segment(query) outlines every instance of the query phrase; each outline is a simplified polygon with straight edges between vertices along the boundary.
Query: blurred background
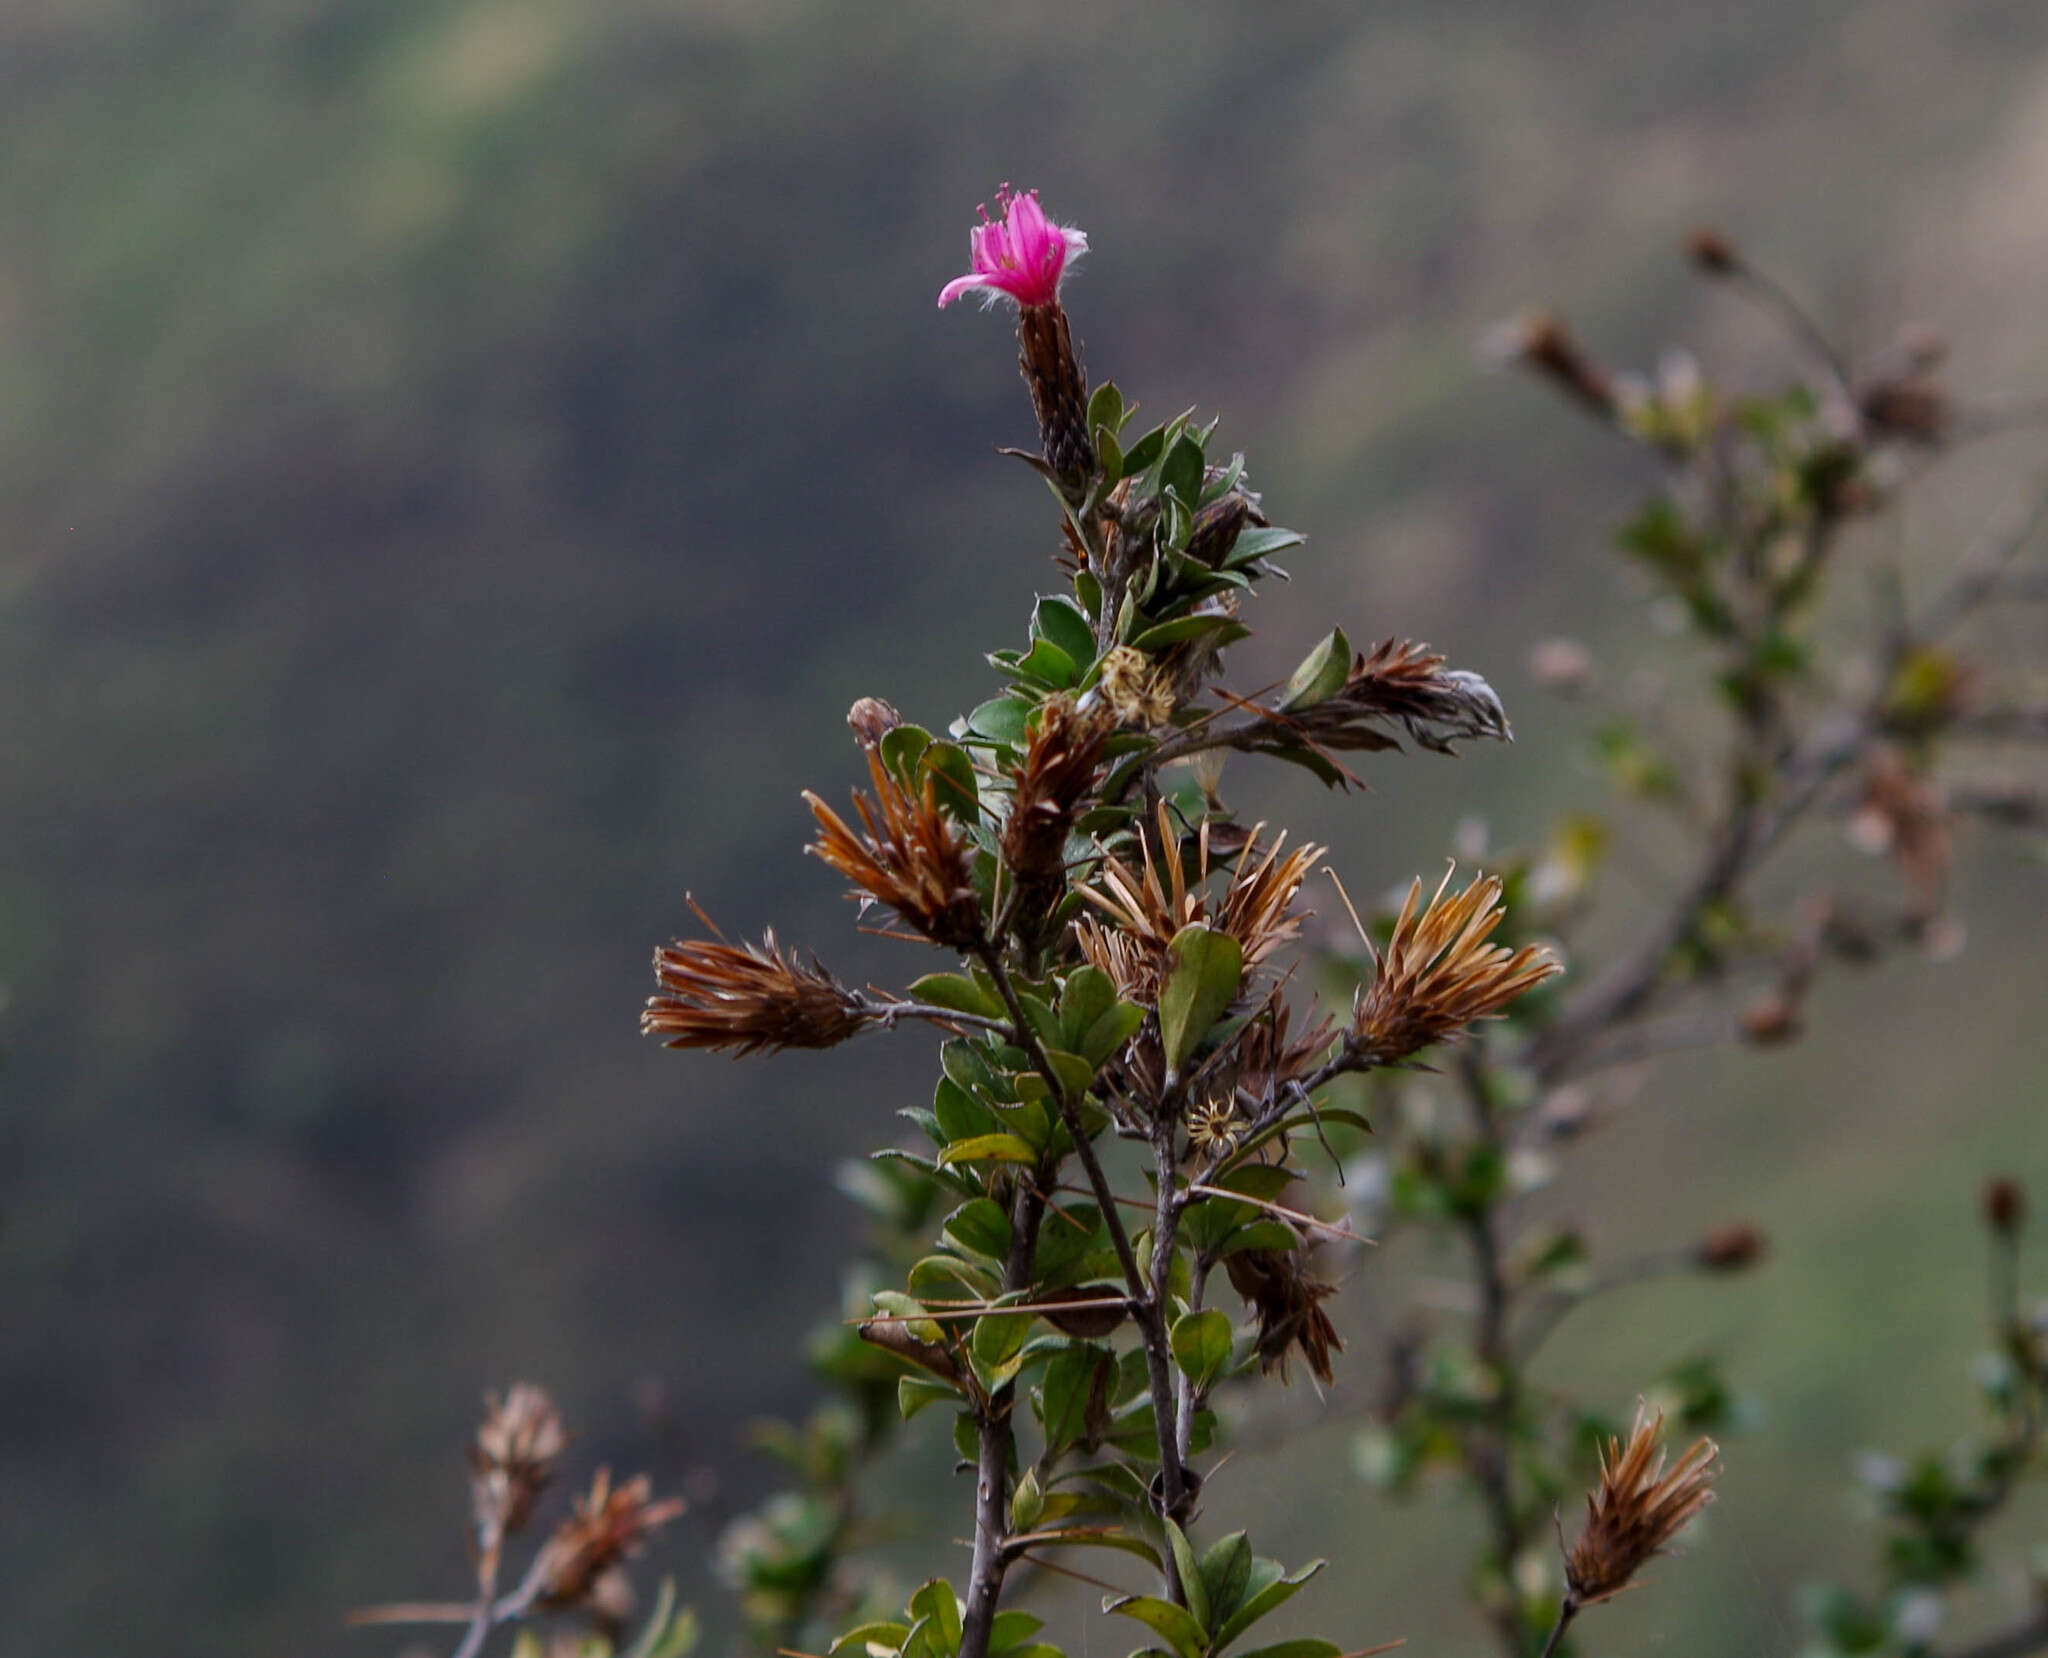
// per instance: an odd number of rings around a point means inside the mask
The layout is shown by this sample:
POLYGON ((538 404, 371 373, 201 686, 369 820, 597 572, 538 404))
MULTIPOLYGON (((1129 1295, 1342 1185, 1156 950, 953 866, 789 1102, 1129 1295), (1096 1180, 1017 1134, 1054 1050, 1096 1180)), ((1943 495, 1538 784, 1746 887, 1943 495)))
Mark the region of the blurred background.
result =
MULTIPOLYGON (((351 1605, 462 1589, 462 1444, 485 1386, 544 1381, 600 1458, 701 1497, 655 1558, 720 1622, 704 1559, 718 1516, 773 1481, 739 1429, 813 1397, 797 1357, 859 1230, 832 1172, 930 1089, 924 1038, 744 1064, 665 1053, 634 1034, 652 944, 687 925, 686 891, 730 929, 814 942, 844 976, 906 980, 917 952, 856 935, 835 881, 802 856, 804 785, 838 794, 858 767, 840 715, 869 692, 936 726, 991 692, 981 650, 1020 642, 1054 529, 1040 484, 991 450, 1032 434, 1005 323, 932 305, 999 181, 1032 185, 1095 245, 1068 294, 1090 365, 1156 412, 1219 411, 1276 517, 1312 536, 1244 658, 1243 684, 1283 671, 1328 627, 1426 637, 1502 689, 1521 741, 1462 758, 1375 756, 1362 797, 1261 777, 1247 806, 1320 833, 1366 891, 1436 866, 1461 818, 1484 816, 1498 845, 1598 791, 1579 711, 1546 706, 1523 666, 1535 639, 1577 635, 1617 679, 1660 649, 1606 551, 1610 526, 1654 480, 1645 460, 1478 358, 1485 326, 1533 300, 1561 304, 1603 353, 1644 368, 1681 338, 1738 381, 1783 375, 1783 338, 1684 274, 1674 243, 1696 221, 1721 225, 1866 351, 1923 320, 1954 342, 1953 383, 2002 398, 2048 393, 2048 12, 2035 0, 1265 4, 836 5, 812 0, 14 0, 0 12, 0 693, 6 857, 0 859, 0 1575, 10 1651, 390 1654, 404 1637, 340 1627, 351 1605)), ((1573 1177, 1602 1244, 1626 1250, 1744 1214, 1774 1238, 1767 1274, 1619 1299, 1586 1315, 1549 1363, 1619 1411, 1673 1350, 1716 1352, 1755 1408, 1702 1543, 1587 1640, 1596 1650, 1791 1654, 1799 1582, 1868 1560, 1848 1491, 1860 1448, 1968 1427, 1984 1302, 1973 1194, 1994 1168, 2048 1185, 2039 863, 1991 840, 1966 849, 1967 955, 1826 988, 1805 1046, 1667 1065, 1573 1177)), ((1303 1616, 1351 1642, 1476 1651, 1458 1566, 1472 1515, 1448 1496, 1390 1510, 1349 1472, 1349 1426, 1337 1421, 1229 1476, 1263 1553, 1334 1556, 1303 1616)), ((2014 438, 1906 525, 1948 552, 2042 456, 2014 438)), ((963 1524, 944 1487, 943 1424, 923 1424, 901 1482, 929 1562, 963 1524)))

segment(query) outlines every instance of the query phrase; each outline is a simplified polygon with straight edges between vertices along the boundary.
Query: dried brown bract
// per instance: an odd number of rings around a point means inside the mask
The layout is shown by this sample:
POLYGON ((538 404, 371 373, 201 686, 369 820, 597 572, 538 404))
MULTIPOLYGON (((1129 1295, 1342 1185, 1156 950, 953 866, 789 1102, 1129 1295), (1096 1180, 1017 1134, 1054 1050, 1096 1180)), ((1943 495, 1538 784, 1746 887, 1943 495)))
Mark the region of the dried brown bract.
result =
POLYGON ((1144 844, 1141 872, 1114 858, 1106 859, 1094 883, 1078 890, 1107 920, 1085 918, 1075 924, 1082 953, 1116 983, 1120 994, 1146 1003, 1156 1000, 1159 979, 1172 939, 1183 927, 1202 922, 1237 939, 1247 977, 1298 934, 1303 915, 1293 907, 1301 885, 1325 852, 1320 846, 1301 845, 1288 852, 1285 832, 1260 851, 1256 830, 1237 858, 1231 880, 1219 897, 1206 890, 1211 872, 1211 849, 1207 822, 1197 832, 1192 879, 1182 845, 1163 803, 1157 818, 1161 855, 1144 844))
POLYGON ((1112 728, 1105 720, 1080 712, 1069 698, 1048 699, 1031 734, 1015 778, 1015 791, 1000 845, 1005 863, 1023 881, 1060 877, 1064 870, 1066 841, 1080 810, 1096 783, 1103 745, 1112 728))
POLYGON ((566 1447, 567 1437, 552 1398, 537 1385, 521 1383, 510 1388, 501 1401, 495 1394, 486 1396, 486 1413, 469 1452, 473 1507, 479 1529, 487 1536, 501 1537, 517 1532, 529 1517, 535 1500, 553 1477, 556 1461, 566 1447))
POLYGON ((875 795, 854 791, 852 808, 862 827, 856 831, 813 791, 804 792, 821 832, 808 849, 849 879, 860 894, 891 906, 904 921, 933 942, 954 949, 968 949, 982 936, 981 904, 971 878, 971 847, 938 805, 936 780, 929 776, 915 793, 884 764, 878 746, 866 753, 875 795))
POLYGON ((1565 1567, 1570 1602, 1580 1607, 1603 1601, 1624 1589, 1646 1562, 1665 1549, 1699 1511, 1712 1501, 1719 1451, 1712 1440, 1700 1438, 1668 1474, 1661 1440, 1663 1419, 1639 1405, 1627 1442, 1611 1438, 1602 1456, 1599 1485, 1587 1496, 1588 1522, 1578 1541, 1567 1552, 1565 1567))
POLYGON ((1455 1036, 1476 1020, 1499 1016, 1511 1002, 1562 971, 1562 963, 1548 947, 1532 944, 1513 949, 1487 942, 1505 918, 1499 878, 1480 875, 1462 893, 1446 897, 1452 874, 1449 870, 1426 906, 1420 904, 1420 880, 1412 883, 1384 951, 1374 949, 1376 972, 1371 985, 1362 988, 1355 1000, 1352 1041, 1377 1064, 1393 1063, 1455 1036))
POLYGON ((877 1016, 857 994, 814 961, 806 964, 781 949, 771 928, 759 944, 731 945, 693 902, 691 907, 716 936, 716 940, 679 940, 656 950, 654 960, 659 993, 649 999, 641 1018, 641 1030, 672 1048, 730 1049, 738 1056, 765 1049, 832 1047, 856 1034, 877 1016))
POLYGON ((1300 1250, 1242 1250, 1224 1257, 1226 1269, 1233 1287, 1258 1316, 1257 1350, 1263 1373, 1279 1372, 1284 1382, 1290 1353, 1297 1347, 1315 1377, 1327 1385, 1335 1380, 1330 1356, 1344 1347, 1321 1303, 1335 1292, 1335 1286, 1311 1276, 1300 1250))
POLYGON ((651 1482, 643 1475, 614 1489, 608 1470, 600 1469, 587 1496, 576 1500, 574 1511, 545 1543, 532 1568, 531 1581, 539 1585, 538 1602, 556 1609, 586 1605, 612 1571, 641 1550, 650 1534, 684 1512, 682 1499, 651 1500, 651 1482))
POLYGON ((1499 696, 1480 674, 1448 667, 1445 658, 1424 644, 1390 638, 1357 656, 1342 687, 1324 701, 1283 716, 1322 749, 1374 751, 1400 746, 1384 727, 1397 724, 1422 748, 1448 755, 1455 740, 1512 740, 1512 732, 1499 696))

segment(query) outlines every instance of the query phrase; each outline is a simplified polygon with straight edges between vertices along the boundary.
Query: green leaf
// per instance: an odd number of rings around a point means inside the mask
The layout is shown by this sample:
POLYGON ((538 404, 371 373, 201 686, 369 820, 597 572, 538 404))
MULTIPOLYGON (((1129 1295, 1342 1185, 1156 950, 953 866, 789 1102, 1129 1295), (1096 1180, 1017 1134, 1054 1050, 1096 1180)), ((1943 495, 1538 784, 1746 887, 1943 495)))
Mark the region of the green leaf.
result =
POLYGON ((1086 411, 1086 423, 1090 428, 1107 427, 1113 432, 1120 431, 1127 414, 1120 390, 1113 381, 1105 381, 1094 389, 1089 398, 1086 411))
POLYGON ((1290 712, 1315 706, 1333 696, 1347 681, 1353 658, 1353 649, 1340 627, 1332 631, 1297 668, 1288 683, 1281 708, 1290 712))
POLYGON ((1245 1594, 1251 1568, 1252 1556, 1246 1533, 1240 1530, 1227 1535, 1210 1546, 1201 1557, 1198 1570, 1209 1601, 1210 1615, 1206 1622, 1229 1618, 1237 1609, 1245 1594))
POLYGON ((1232 1346, 1232 1332, 1229 1318, 1219 1310, 1209 1309, 1184 1315, 1173 1326, 1170 1340, 1174 1361, 1199 1392, 1207 1388, 1228 1364, 1232 1346))
POLYGON ((1182 1528, 1170 1518, 1164 1518, 1163 1524, 1190 1615, 1206 1634, 1211 1618, 1206 1589, 1201 1577, 1193 1550, 1182 1528))
POLYGON ((943 1578, 930 1579, 912 1595, 907 1608, 915 1615, 931 1620, 934 1643, 942 1653, 950 1654, 958 1651, 962 1635, 961 1614, 959 1604, 951 1585, 943 1578))
POLYGON ((1106 1350, 1092 1345, 1072 1345, 1055 1355, 1048 1364, 1040 1391, 1040 1413, 1048 1452, 1055 1452, 1086 1437, 1088 1411, 1102 1366, 1114 1360, 1106 1350))
POLYGON ((1059 595, 1039 598, 1034 611, 1032 630, 1042 639, 1055 645, 1076 664, 1084 667, 1094 661, 1095 641, 1092 626, 1073 601, 1059 595))
POLYGON ((1247 636, 1251 630, 1233 616, 1215 613, 1203 613, 1169 620, 1143 630, 1128 642, 1134 647, 1145 652, 1156 652, 1169 645, 1214 635, 1216 644, 1225 645, 1247 636))
POLYGON ((1059 1045, 1086 1054, 1082 1042, 1097 1020, 1114 1006, 1117 1000, 1113 983, 1105 973, 1091 965, 1078 968, 1068 974, 1061 988, 1058 1004, 1060 1035, 1059 1045))
POLYGON ((1032 1547, 1103 1547, 1131 1554, 1148 1562, 1154 1570, 1163 1571, 1163 1565, 1157 1551, 1142 1539, 1109 1527, 1096 1527, 1044 1533, 1034 1538, 1032 1547))
POLYGON ((967 722, 970 729, 984 738, 1012 747, 1022 746, 1026 737, 1026 722, 1032 705, 1015 697, 997 697, 981 704, 969 714, 967 722))
POLYGON ((1151 467, 1163 453, 1165 441, 1165 427, 1155 427, 1145 433, 1125 451, 1123 459, 1125 476, 1132 476, 1151 467))
POLYGON ((1300 533, 1280 527, 1248 527, 1240 535, 1225 563, 1227 568, 1236 568, 1304 544, 1305 539, 1300 533))
POLYGON ((969 1344, 970 1352, 978 1370, 985 1369, 991 1373, 998 1372, 1020 1353, 1030 1335, 1033 1315, 1027 1307, 1014 1312, 986 1312, 976 1320, 969 1344))
POLYGON ((935 1402, 958 1400, 961 1391, 929 1376, 905 1374, 898 1377, 897 1400, 900 1417, 907 1422, 927 1406, 935 1402))
POLYGON ((1253 1649, 1238 1655, 1238 1658, 1339 1658, 1342 1650, 1337 1643, 1322 1638, 1304 1637, 1253 1649))
POLYGON ((957 1247, 999 1263, 1007 1259, 1013 1233, 1010 1220, 999 1205, 985 1197, 979 1197, 961 1206, 948 1216, 942 1228, 943 1236, 957 1247))
POLYGON ((1159 1598, 1149 1596, 1105 1597, 1103 1612, 1127 1616, 1145 1624, 1166 1640, 1179 1658, 1202 1658, 1209 1645, 1207 1634, 1188 1609, 1159 1598))
POLYGON ((1162 493, 1169 491, 1178 496, 1181 502, 1192 508, 1199 498, 1205 463, 1202 445, 1192 436, 1183 432, 1167 454, 1160 471, 1160 488, 1162 493))
POLYGON ((978 1135, 951 1143, 940 1152, 940 1163, 948 1165, 964 1163, 991 1162, 1030 1165, 1037 1161, 1037 1154, 1017 1135, 1009 1133, 993 1133, 978 1135))
POLYGON ((637 1640, 621 1654, 621 1658, 684 1658, 695 1646, 698 1636, 696 1614, 690 1609, 676 1610, 673 1580, 663 1578, 655 1605, 637 1640))
POLYGON ((1242 948, 1236 939, 1197 922, 1182 929, 1170 943, 1168 968, 1159 995, 1158 1018, 1169 1083, 1236 994, 1242 976, 1242 948))
POLYGON ((909 995, 914 999, 953 1011, 984 1017, 1001 1019, 1005 1011, 999 999, 964 974, 932 973, 922 977, 909 986, 909 995))
POLYGON ((1045 1057, 1059 1086, 1070 1101, 1078 1102, 1086 1092, 1093 1079, 1096 1067, 1081 1056, 1053 1048, 1047 1050, 1045 1057))
POLYGON ((933 798, 939 807, 957 819, 971 825, 978 821, 979 806, 978 783, 973 762, 964 749, 952 741, 936 740, 925 749, 918 763, 919 787, 928 779, 933 783, 933 798))
POLYGON ((943 1146, 986 1135, 997 1130, 996 1121, 987 1108, 976 1099, 963 1084, 949 1076, 941 1079, 935 1091, 933 1113, 943 1146))
POLYGON ((1094 426, 1092 430, 1092 441, 1096 454, 1097 468, 1102 480, 1100 487, 1105 491, 1121 480, 1124 475, 1124 460, 1118 439, 1107 426, 1094 426))
POLYGON ((1080 1044, 1080 1052, 1090 1063, 1098 1068, 1109 1060, 1137 1031, 1144 1021, 1147 1012, 1142 1006, 1129 1002, 1119 1002, 1091 1026, 1080 1044))
POLYGON ((917 763, 932 740, 931 732, 913 724, 905 723, 895 726, 882 735, 878 746, 880 757, 888 770, 906 783, 913 781, 917 763))
POLYGON ((1014 671, 1023 676, 1033 678, 1057 689, 1072 688, 1080 678, 1081 666, 1068 652, 1049 639, 1041 638, 1035 641, 1027 655, 1018 662, 1014 671))
POLYGON ((1278 1607, 1300 1590, 1327 1563, 1318 1559, 1291 1573, 1282 1572, 1275 1562, 1255 1561, 1251 1582, 1256 1584, 1240 1607, 1216 1633, 1216 1645, 1219 1650, 1228 1647, 1243 1631, 1278 1607))
POLYGON ((1018 1645, 1043 1628, 1043 1620, 1027 1612, 1013 1609, 998 1612, 992 1621, 989 1644, 990 1654, 998 1654, 1018 1645))
POLYGON ((839 1658, 840 1654, 848 1652, 862 1653, 870 1642, 898 1651, 909 1634, 909 1625, 891 1621, 877 1621, 860 1624, 840 1635, 828 1649, 829 1658, 839 1658))

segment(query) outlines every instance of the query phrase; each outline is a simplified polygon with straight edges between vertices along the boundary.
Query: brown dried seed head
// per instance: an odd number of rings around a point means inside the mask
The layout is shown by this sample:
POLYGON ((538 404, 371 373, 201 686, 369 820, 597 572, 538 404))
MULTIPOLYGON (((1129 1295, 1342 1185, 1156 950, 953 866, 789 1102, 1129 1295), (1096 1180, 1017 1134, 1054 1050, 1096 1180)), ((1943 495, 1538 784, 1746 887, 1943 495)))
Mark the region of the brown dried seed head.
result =
POLYGON ((866 751, 875 795, 854 791, 852 807, 861 827, 856 831, 811 790, 803 794, 815 817, 820 835, 807 849, 849 878, 859 895, 888 904, 917 931, 941 946, 964 950, 981 936, 980 900, 972 880, 972 847, 938 805, 936 777, 927 775, 920 790, 913 792, 883 763, 878 747, 866 751))
POLYGON ((566 1446, 566 1435, 552 1398, 538 1386, 523 1383, 514 1385, 501 1400, 494 1394, 486 1396, 486 1412, 469 1452, 473 1506, 480 1527, 501 1537, 518 1531, 530 1515, 534 1501, 553 1476, 555 1463, 566 1446))
POLYGON ((651 1533, 682 1513, 685 1506, 680 1498, 652 1502, 650 1480, 644 1475, 613 1489, 608 1470, 600 1469, 587 1497, 577 1499, 574 1510, 542 1547, 532 1569, 532 1577, 541 1584, 540 1602, 554 1608, 570 1607, 585 1604, 610 1572, 640 1551, 651 1533))
POLYGON ((1695 1260, 1704 1271, 1733 1272, 1745 1270, 1760 1261, 1767 1250, 1767 1240, 1759 1229, 1745 1222, 1732 1222, 1716 1228, 1701 1239, 1695 1249, 1695 1260))
POLYGON ((1024 880, 1048 879, 1064 871, 1066 842, 1081 807, 1095 786, 1103 746, 1112 728, 1105 718, 1080 712, 1070 698, 1050 698, 1043 706, 1014 778, 1015 789, 1001 844, 1004 862, 1024 880))
POLYGON ((1335 1293, 1335 1286, 1311 1276, 1299 1250, 1242 1250, 1226 1256, 1225 1266, 1232 1285, 1258 1316, 1257 1350, 1263 1373, 1278 1370, 1284 1383, 1290 1352, 1297 1347, 1315 1377, 1327 1385, 1335 1380, 1330 1356, 1344 1347, 1320 1302, 1335 1293))
POLYGON ((1550 380, 1566 394, 1603 418, 1612 418, 1618 408, 1612 375, 1590 357, 1560 317, 1546 311, 1527 314, 1498 332, 1498 354, 1518 361, 1550 380))
POLYGON ((1685 252, 1690 261, 1704 273, 1719 276, 1731 275, 1741 268, 1740 256, 1731 240, 1717 229, 1703 226, 1691 231, 1685 239, 1685 252))
POLYGON ((1487 941, 1505 918, 1499 878, 1478 875, 1460 895, 1448 896, 1449 873, 1426 905, 1420 904, 1420 880, 1411 886, 1384 951, 1375 951, 1378 967, 1371 984, 1361 989, 1354 1004, 1353 1042, 1379 1064, 1393 1063, 1456 1036, 1474 1021, 1499 1016, 1511 1002, 1562 971, 1562 963, 1548 947, 1531 944, 1513 950, 1487 941))
POLYGON ((1608 1598, 1625 1588, 1641 1567, 1668 1545, 1694 1516, 1712 1500, 1718 1453, 1713 1441, 1701 1438, 1667 1474, 1661 1438, 1663 1418, 1639 1405, 1627 1442, 1610 1439, 1602 1455, 1599 1484, 1587 1497, 1588 1519, 1584 1531, 1566 1555, 1565 1572, 1571 1603, 1582 1607, 1608 1598))
POLYGON ((1175 703, 1172 672, 1154 663, 1141 651, 1129 645, 1118 645, 1105 654, 1100 665, 1096 691, 1120 724, 1149 730, 1166 724, 1172 719, 1175 703))
MULTIPOLYGON (((678 940, 654 952, 658 993, 649 999, 641 1019, 641 1033, 661 1039, 667 1047, 731 1050, 738 1056, 764 1049, 831 1047, 853 1036, 879 1016, 853 991, 816 962, 805 963, 782 951, 771 928, 759 944, 732 945, 719 934, 715 940, 678 940)), ((716 935, 717 929, 699 909, 698 916, 716 935)))
POLYGON ((1983 1189, 1982 1206, 1987 1224, 1997 1233, 2009 1237, 2018 1233, 2025 1220, 2025 1193, 2020 1183, 2009 1177, 1997 1177, 1988 1181, 1983 1189))

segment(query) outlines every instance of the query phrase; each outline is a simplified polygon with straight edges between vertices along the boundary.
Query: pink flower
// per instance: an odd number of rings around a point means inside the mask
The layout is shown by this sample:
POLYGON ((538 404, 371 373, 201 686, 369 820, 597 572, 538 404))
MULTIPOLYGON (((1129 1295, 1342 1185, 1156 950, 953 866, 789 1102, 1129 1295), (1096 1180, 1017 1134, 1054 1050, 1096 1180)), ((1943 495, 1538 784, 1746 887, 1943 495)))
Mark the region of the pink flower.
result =
POLYGON ((1055 305, 1068 263, 1088 249, 1085 233, 1049 222, 1034 191, 1013 194, 1007 185, 997 193, 1001 219, 991 222, 984 206, 981 211, 982 222, 970 232, 972 272, 948 282, 937 297, 941 309, 970 291, 981 290, 986 305, 1004 296, 1027 308, 1055 305))

